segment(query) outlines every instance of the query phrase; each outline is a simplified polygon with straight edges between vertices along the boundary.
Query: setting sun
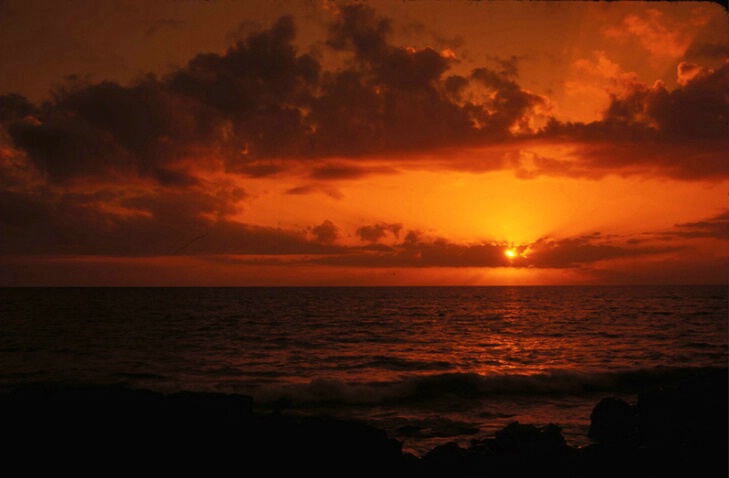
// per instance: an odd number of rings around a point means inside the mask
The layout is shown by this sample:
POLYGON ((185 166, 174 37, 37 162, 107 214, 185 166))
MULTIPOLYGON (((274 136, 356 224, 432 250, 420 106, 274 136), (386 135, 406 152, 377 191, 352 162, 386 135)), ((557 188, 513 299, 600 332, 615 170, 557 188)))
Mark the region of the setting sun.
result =
POLYGON ((94 454, 126 472, 148 469, 228 476, 259 468, 280 475, 294 463, 298 472, 421 475, 432 469, 455 476, 494 473, 592 476, 695 475, 712 468, 729 478, 729 333, 729 170, 729 19, 726 6, 707 1, 249 0, 0 0, 0 424, 17 439, 2 448, 24 468, 29 455, 50 457, 43 472, 95 472, 94 454), (75 440, 30 439, 76 432, 75 440))

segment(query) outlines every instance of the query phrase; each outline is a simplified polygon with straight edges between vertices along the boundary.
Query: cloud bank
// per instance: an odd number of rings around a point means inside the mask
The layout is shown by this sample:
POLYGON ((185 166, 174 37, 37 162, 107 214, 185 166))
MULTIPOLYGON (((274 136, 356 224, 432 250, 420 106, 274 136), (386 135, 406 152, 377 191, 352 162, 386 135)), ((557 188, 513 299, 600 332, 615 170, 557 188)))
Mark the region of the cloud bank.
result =
MULTIPOLYGON (((510 145, 516 150, 536 144, 566 144, 572 148, 571 158, 531 155, 528 169, 522 156, 486 156, 471 160, 481 170, 512 169, 518 179, 532 179, 540 176, 597 178, 610 174, 658 176, 685 181, 716 181, 726 179, 729 144, 729 60, 713 70, 688 61, 679 64, 675 89, 659 81, 649 86, 633 78, 612 95, 601 120, 588 123, 564 122, 553 115, 550 100, 519 85, 517 57, 502 61, 500 71, 478 66, 465 75, 451 72, 456 60, 452 51, 394 45, 392 22, 363 3, 343 7, 327 29, 325 49, 338 62, 324 61, 321 55, 296 49, 296 19, 285 15, 268 28, 254 30, 223 53, 200 53, 183 66, 161 77, 150 74, 127 86, 108 81, 91 83, 75 77, 53 91, 52 100, 38 106, 13 93, 0 96, 0 254, 83 254, 121 256, 170 255, 184 247, 185 254, 298 255, 306 263, 366 267, 487 267, 568 268, 619 258, 656 256, 674 251, 675 246, 649 247, 599 235, 569 238, 545 238, 518 246, 516 258, 505 257, 503 243, 460 244, 411 229, 399 222, 363 224, 355 232, 356 244, 343 242, 342 227, 329 220, 294 230, 243 224, 233 219, 252 199, 244 180, 299 173, 305 185, 287 190, 289 198, 321 191, 334 199, 343 197, 334 184, 375 174, 395 174, 398 168, 371 163, 372 158, 413 158, 443 150, 510 145)), ((673 236, 726 238, 726 213, 704 221, 677 225, 673 231, 653 231, 673 236)), ((609 34, 622 38, 647 38, 646 48, 657 48, 668 32, 652 29, 635 17, 609 34)), ((692 49, 684 37, 670 37, 661 54, 674 55, 692 49)), ((719 55, 727 45, 695 45, 696 54, 719 55)), ((440 168, 474 168, 474 164, 443 160, 440 168)))

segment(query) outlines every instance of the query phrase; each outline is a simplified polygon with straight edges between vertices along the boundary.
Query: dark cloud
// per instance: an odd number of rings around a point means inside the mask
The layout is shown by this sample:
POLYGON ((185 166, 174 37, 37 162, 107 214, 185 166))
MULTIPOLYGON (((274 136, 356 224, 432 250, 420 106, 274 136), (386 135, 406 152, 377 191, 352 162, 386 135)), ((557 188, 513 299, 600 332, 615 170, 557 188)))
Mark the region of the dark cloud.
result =
POLYGON ((324 180, 357 179, 374 174, 395 174, 398 172, 394 169, 389 167, 370 167, 360 166, 349 163, 331 163, 320 166, 312 167, 310 175, 311 179, 324 180))
POLYGON ((310 103, 308 85, 316 83, 319 66, 309 55, 297 55, 291 43, 294 37, 293 18, 283 17, 268 30, 255 33, 232 47, 225 55, 205 54, 196 57, 185 67, 162 79, 146 77, 129 86, 108 82, 94 84, 74 78, 54 91, 53 100, 36 110, 17 96, 4 96, 0 101, 0 114, 14 146, 27 153, 28 159, 45 172, 50 180, 58 183, 111 172, 137 175, 158 180, 162 184, 188 186, 196 181, 177 165, 188 158, 209 154, 222 154, 230 170, 257 176, 275 174, 280 167, 260 163, 261 158, 276 158, 284 154, 303 154, 300 145, 306 143, 307 126, 303 124, 301 109, 310 103))
POLYGON ((670 92, 661 81, 650 86, 637 82, 633 83, 626 94, 619 97, 614 94, 602 120, 588 124, 580 123, 563 123, 553 120, 545 129, 546 134, 552 136, 562 135, 577 140, 657 140, 673 142, 677 140, 726 140, 729 134, 729 61, 725 61, 721 67, 714 70, 687 63, 679 64, 679 85, 670 92))
POLYGON ((381 109, 382 101, 374 87, 367 85, 361 75, 352 71, 343 71, 335 74, 329 73, 324 75, 322 81, 322 93, 317 99, 309 117, 316 127, 316 135, 312 137, 312 151, 321 156, 344 155, 358 157, 383 150, 383 134, 384 126, 381 109))
POLYGON ((576 145, 576 154, 582 159, 577 169, 564 168, 565 174, 584 176, 587 170, 597 177, 611 173, 624 174, 661 175, 684 180, 724 179, 729 171, 726 152, 729 147, 729 60, 718 69, 709 69, 683 62, 679 67, 678 87, 669 91, 661 81, 650 86, 637 82, 631 85, 627 93, 619 98, 615 94, 601 121, 589 123, 561 123, 553 118, 538 136, 570 142, 576 145))
POLYGON ((182 190, 171 188, 141 193, 107 188, 85 193, 73 192, 59 193, 49 189, 35 189, 24 192, 1 191, 0 198, 0 254, 30 253, 136 255, 168 255, 189 238, 228 222, 228 216, 238 212, 240 203, 247 199, 248 193, 240 187, 221 185, 211 187, 182 190))
POLYGON ((194 177, 183 172, 162 168, 156 168, 151 171, 151 176, 158 181, 161 185, 168 186, 172 186, 184 188, 199 184, 199 181, 194 177))
POLYGON ((431 48, 427 47, 421 50, 417 51, 400 48, 393 48, 388 54, 383 56, 378 63, 372 65, 377 77, 384 85, 397 90, 427 89, 436 82, 449 67, 449 60, 431 48))
POLYGON ((37 108, 28 102, 26 98, 17 94, 7 94, 5 95, 0 95, 0 123, 18 120, 37 113, 37 108))
POLYGON ((515 176, 520 179, 535 179, 541 176, 556 176, 560 177, 564 176, 592 178, 596 176, 596 171, 585 170, 585 167, 568 160, 553 158, 534 153, 524 157, 520 154, 506 154, 506 162, 513 168, 515 176))
POLYGON ((101 213, 93 205, 114 199, 106 195, 90 194, 84 195, 76 194, 58 195, 48 191, 38 191, 31 193, 10 192, 6 191, 0 195, 0 253, 4 254, 51 253, 49 254, 72 253, 93 254, 104 249, 108 245, 110 252, 125 254, 124 250, 120 251, 118 241, 104 242, 111 237, 105 232, 114 230, 114 219, 101 213))
POLYGON ((192 98, 208 107, 216 119, 228 126, 223 139, 227 148, 236 152, 245 150, 245 156, 231 154, 228 159, 230 169, 236 171, 250 159, 278 157, 284 155, 305 155, 308 150, 310 130, 304 121, 302 109, 309 107, 312 102, 312 90, 316 87, 320 73, 320 64, 309 54, 298 55, 293 43, 295 36, 294 20, 290 15, 279 19, 270 29, 251 33, 246 39, 239 41, 223 55, 209 53, 198 55, 184 68, 172 74, 167 80, 172 91, 187 98, 192 98))
POLYGON ((170 191, 162 194, 149 194, 130 198, 123 194, 106 191, 83 194, 27 194, 4 192, 0 195, 0 255, 33 253, 132 256, 145 256, 172 255, 184 247, 183 254, 268 254, 273 255, 342 253, 346 249, 331 245, 328 241, 334 237, 336 226, 325 223, 309 230, 270 228, 241 224, 228 219, 226 215, 236 212, 234 205, 246 193, 236 188, 223 188, 216 193, 170 191), (311 231, 318 240, 312 241, 306 237, 311 231))
POLYGON ((635 102, 643 103, 647 115, 656 121, 658 130, 665 138, 708 139, 727 139, 729 134, 729 65, 729 60, 716 70, 705 69, 693 64, 682 63, 679 67, 679 81, 682 85, 670 92, 660 84, 647 92, 636 92, 624 101, 629 104, 635 102))
POLYGON ((700 253, 696 251, 686 250, 684 258, 663 262, 656 261, 649 267, 632 267, 624 269, 595 269, 589 270, 596 283, 620 285, 641 284, 664 284, 673 285, 696 284, 726 284, 726 271, 727 257, 720 260, 713 256, 700 253))
POLYGON ((331 47, 338 50, 352 50, 356 58, 366 61, 375 61, 389 48, 387 37, 393 32, 390 20, 376 15, 375 10, 364 5, 354 5, 343 6, 339 19, 329 27, 329 36, 326 43, 331 47))
MULTIPOLYGON (((163 185, 185 187, 197 185, 196 173, 186 160, 211 156, 222 159, 228 172, 255 177, 278 175, 289 166, 280 159, 344 159, 409 152, 430 152, 463 146, 474 147, 533 136, 554 141, 579 142, 583 158, 577 168, 560 160, 543 158, 535 170, 517 170, 518 177, 535 177, 541 174, 595 176, 625 168, 634 174, 664 174, 685 180, 725 174, 716 151, 727 143, 729 63, 711 71, 686 62, 680 66, 678 87, 670 91, 661 83, 650 86, 635 81, 624 95, 614 96, 602 120, 589 123, 563 123, 554 118, 538 134, 534 134, 533 117, 549 110, 547 99, 523 89, 517 82, 518 58, 492 57, 496 70, 478 66, 466 75, 448 74, 454 59, 427 47, 416 49, 392 44, 392 24, 365 4, 344 5, 329 29, 326 45, 346 58, 337 68, 325 70, 314 55, 296 50, 296 24, 291 16, 282 17, 267 29, 246 24, 236 42, 223 54, 203 53, 163 78, 143 77, 129 87, 110 82, 92 83, 77 79, 55 90, 52 100, 38 108, 16 95, 0 96, 0 121, 13 146, 27 155, 27 159, 56 183, 105 174, 134 175, 154 180, 163 185), (638 154, 614 154, 612 148, 631 147, 638 143, 650 145, 638 154), (701 163, 666 153, 666 148, 702 156, 701 163)), ((345 166, 340 164, 313 169, 312 178, 337 180, 369 174, 362 166, 345 166)), ((483 158, 480 171, 503 167, 501 158, 483 158)), ((455 161, 449 167, 464 167, 455 161)))
MULTIPOLYGON (((81 254, 93 253, 87 249, 83 250, 70 251, 68 247, 64 247, 69 239, 69 235, 63 235, 63 230, 59 230, 54 221, 54 211, 46 209, 43 204, 26 202, 25 198, 9 197, 7 193, 2 193, 0 197, 0 222, 0 256, 62 254, 70 252, 77 252, 81 254), (18 207, 21 203, 30 216, 20 217, 12 213, 9 208, 18 207)), ((118 251, 114 251, 113 255, 118 255, 118 251)))
MULTIPOLYGON (((68 253, 166 256, 186 245, 183 253, 263 254, 322 254, 326 263, 380 266, 576 267, 607 259, 655 254, 662 250, 595 237, 536 241, 510 261, 499 244, 464 245, 406 230, 399 224, 382 223, 360 227, 355 236, 368 244, 349 247, 336 244, 340 233, 331 221, 299 230, 261 228, 232 221, 249 196, 243 188, 210 183, 205 168, 252 177, 275 176, 306 160, 305 185, 287 190, 288 195, 323 193, 337 199, 343 196, 330 182, 397 171, 349 161, 374 154, 382 158, 404 157, 407 152, 455 151, 459 146, 478 147, 518 138, 568 142, 575 147, 574 158, 562 159, 535 154, 527 165, 521 156, 484 155, 475 171, 511 167, 521 179, 540 175, 598 177, 607 173, 665 175, 679 179, 726 179, 729 61, 713 71, 688 62, 680 65, 678 86, 671 91, 659 82, 651 86, 635 82, 624 95, 614 96, 602 120, 591 123, 563 123, 554 119, 538 134, 531 134, 530 118, 548 106, 545 99, 522 88, 517 82, 517 58, 498 59, 496 69, 476 68, 466 75, 449 74, 454 59, 427 47, 413 49, 391 43, 392 24, 365 4, 346 5, 330 27, 326 45, 344 58, 337 67, 326 71, 315 55, 297 51, 295 21, 286 15, 267 28, 242 26, 240 37, 224 54, 203 53, 164 77, 144 76, 128 85, 71 78, 43 105, 33 105, 20 95, 0 95, 0 253, 68 253), (72 192, 82 183, 89 193, 72 192)), ((724 238, 725 215, 705 222, 677 225, 677 235, 724 238)), ((463 167, 456 155, 442 155, 452 168, 463 167)))
POLYGON ((339 229, 332 221, 326 220, 319 225, 311 228, 312 233, 318 242, 326 244, 332 244, 338 239, 339 235, 339 229))
POLYGON ((345 196, 338 189, 324 186, 316 185, 303 185, 286 190, 285 193, 291 195, 305 195, 310 194, 321 193, 326 195, 334 199, 341 199, 345 196))
POLYGON ((519 59, 516 55, 512 55, 508 58, 505 59, 497 56, 488 56, 487 54, 487 59, 495 63, 501 67, 499 74, 505 77, 509 77, 514 78, 518 77, 518 69, 519 59))
POLYGON ((380 223, 378 224, 362 226, 356 230, 356 235, 363 241, 374 243, 385 237, 389 231, 395 238, 399 238, 400 231, 403 229, 403 225, 399 223, 380 223))
MULTIPOLYGON (((102 136, 90 125, 81 120, 68 118, 48 118, 42 123, 20 122, 10 125, 8 132, 16 147, 25 151, 31 161, 48 175, 49 179, 54 182, 69 180, 79 176, 95 175, 106 171, 109 158, 121 166, 124 161, 124 153, 119 147, 102 136)), ((133 165, 129 164, 125 169, 129 170, 133 165)))
POLYGON ((443 239, 439 239, 432 242, 410 242, 406 240, 397 245, 373 248, 369 246, 365 248, 351 250, 347 255, 332 255, 316 259, 317 263, 336 266, 350 266, 376 268, 387 267, 503 267, 509 265, 503 252, 503 246, 493 245, 466 246, 451 243, 443 239))
POLYGON ((353 165, 341 164, 336 165, 328 165, 314 168, 311 173, 311 177, 314 179, 353 179, 360 178, 367 175, 368 173, 366 169, 353 165))
MULTIPOLYGON (((511 247, 497 243, 465 244, 454 243, 444 238, 428 238, 416 231, 408 231, 401 242, 377 247, 353 248, 345 255, 331 255, 317 259, 318 263, 341 266, 378 267, 478 267, 486 268, 507 267, 545 269, 560 269, 592 267, 595 263, 616 259, 649 257, 677 250, 672 247, 656 247, 648 246, 640 247, 635 244, 614 242, 612 238, 604 237, 599 234, 562 239, 542 238, 532 243, 511 247), (515 251, 515 257, 511 258, 505 255, 507 248, 515 251)), ((359 229, 365 232, 366 239, 374 242, 384 236, 385 225, 359 229)))
MULTIPOLYGON (((48 206, 40 199, 26 194, 10 191, 0 190, 0 223, 11 230, 19 230, 28 225, 48 223, 52 218, 52 212, 48 206)), ((13 236, 9 234, 4 234, 6 240, 13 236)))
MULTIPOLYGON (((207 234, 202 240, 193 243, 185 252, 189 254, 228 254, 286 256, 291 255, 324 255, 341 253, 347 249, 317 239, 312 241, 307 238, 309 232, 314 231, 304 229, 300 230, 264 227, 248 225, 227 221, 219 221, 206 230, 207 234)), ((325 227, 318 231, 323 234, 322 238, 326 239, 325 227)))
POLYGON ((674 250, 676 248, 660 248, 649 246, 639 247, 626 243, 622 244, 605 241, 597 235, 586 236, 556 240, 548 238, 543 238, 528 246, 531 250, 526 258, 519 260, 519 264, 529 267, 548 268, 567 268, 576 267, 613 259, 645 257, 660 254, 674 250))
POLYGON ((72 84, 56 91, 54 102, 46 104, 30 118, 9 122, 7 131, 16 147, 26 152, 30 160, 48 175, 49 181, 62 182, 90 176, 98 176, 110 173, 156 178, 163 183, 193 184, 194 180, 185 177, 185 173, 175 170, 175 162, 189 153, 196 142, 209 140, 211 132, 204 115, 198 115, 195 109, 182 104, 184 100, 169 94, 161 83, 150 77, 132 87, 123 87, 108 81, 93 85, 72 84))
POLYGON ((153 220, 163 223, 179 223, 190 222, 195 225, 207 223, 212 220, 223 220, 228 216, 238 212, 238 204, 247 197, 246 191, 238 187, 223 187, 213 191, 193 190, 180 191, 174 189, 167 191, 160 191, 119 200, 121 206, 149 214, 153 220))
POLYGON ((713 217, 701 221, 676 224, 674 230, 664 233, 668 236, 675 236, 685 238, 709 238, 723 240, 729 240, 729 209, 713 217))
POLYGON ((407 38, 409 42, 416 43, 422 42, 424 38, 430 39, 428 41, 436 45, 440 48, 446 49, 456 49, 462 47, 465 41, 461 34, 457 34, 451 37, 446 37, 440 32, 419 21, 411 20, 397 25, 397 32, 407 38))
MULTIPOLYGON (((504 166, 512 168, 517 178, 524 179, 532 179, 542 176, 549 176, 598 179, 610 175, 645 177, 666 177, 678 180, 699 181, 720 181, 726 179, 729 170, 726 152, 729 147, 729 140, 718 139, 678 141, 654 139, 646 139, 639 141, 596 139, 576 142, 564 137, 560 139, 553 138, 548 141, 566 142, 571 150, 568 156, 556 158, 534 153, 524 154, 508 152, 504 154, 504 166)), ((524 141, 524 147, 531 148, 529 141, 524 141)))
MULTIPOLYGON (((212 192, 197 188, 182 191, 175 188, 135 195, 122 191, 102 190, 86 193, 55 193, 50 190, 40 190, 26 193, 2 191, 0 195, 0 255, 33 253, 135 256, 172 255, 181 250, 185 254, 227 254, 280 256, 299 255, 315 256, 307 262, 339 266, 390 267, 476 267, 577 268, 612 259, 645 257, 672 251, 676 248, 643 246, 596 234, 558 240, 545 238, 515 247, 516 258, 505 256, 506 244, 496 243, 460 244, 441 237, 430 237, 416 230, 406 230, 402 224, 386 222, 361 226, 355 235, 368 245, 338 245, 340 228, 330 220, 301 229, 269 228, 238 223, 230 219, 248 195, 243 189, 229 186, 219 187, 212 192)), ((677 225, 678 233, 688 236, 706 235, 726 239, 727 215, 723 213, 708 221, 677 225)))
POLYGON ((685 56, 688 58, 692 58, 696 57, 703 58, 719 59, 722 60, 729 57, 729 43, 693 43, 688 49, 685 56))
POLYGON ((342 9, 341 17, 330 29, 329 45, 333 48, 352 52, 350 68, 323 75, 322 91, 311 112, 311 121, 316 126, 315 147, 320 154, 355 156, 391 151, 422 151, 456 145, 471 144, 511 136, 509 129, 518 124, 531 109, 542 103, 540 98, 524 91, 505 75, 484 69, 476 69, 471 77, 445 76, 453 60, 428 47, 419 50, 391 45, 388 40, 392 30, 389 21, 378 17, 373 10, 363 5, 353 5, 342 9), (488 90, 484 97, 496 97, 484 102, 465 98, 463 93, 469 86, 488 90))
POLYGON ((179 118, 185 113, 184 108, 176 107, 175 102, 181 101, 167 93, 164 85, 152 78, 148 79, 132 87, 123 87, 115 83, 107 82, 90 85, 74 85, 56 92, 56 109, 64 114, 65 118, 76 118, 95 128, 111 135, 114 142, 124 149, 138 156, 154 157, 156 150, 165 142, 177 144, 184 138, 195 137, 202 126, 186 122, 186 118, 179 118))
POLYGON ((482 130, 492 131, 505 137, 511 137, 510 127, 521 126, 524 131, 530 131, 528 114, 537 108, 546 106, 546 101, 541 97, 524 90, 515 82, 507 78, 509 74, 498 73, 484 68, 477 68, 472 72, 471 79, 487 88, 488 98, 482 105, 469 105, 473 117, 482 130))
POLYGON ((462 76, 458 75, 453 75, 447 77, 444 82, 444 87, 447 94, 457 102, 461 102, 463 98, 463 93, 466 89, 469 83, 468 79, 462 76))
POLYGON ((305 195, 314 193, 319 191, 317 187, 309 185, 304 186, 300 186, 296 187, 286 190, 286 194, 295 195, 305 195))
POLYGON ((264 160, 260 161, 255 160, 251 161, 239 162, 235 167, 235 172, 254 178, 258 178, 274 176, 286 170, 286 167, 282 164, 264 160))

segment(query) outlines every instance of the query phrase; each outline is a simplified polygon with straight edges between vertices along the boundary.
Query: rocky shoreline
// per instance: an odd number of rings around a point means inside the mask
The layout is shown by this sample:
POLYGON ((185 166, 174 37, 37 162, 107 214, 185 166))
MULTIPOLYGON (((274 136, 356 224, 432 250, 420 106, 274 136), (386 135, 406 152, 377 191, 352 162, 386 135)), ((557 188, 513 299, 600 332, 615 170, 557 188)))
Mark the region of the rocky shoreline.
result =
POLYGON ((594 444, 580 448, 568 447, 557 424, 541 427, 513 422, 486 440, 475 440, 466 448, 450 443, 436 447, 421 458, 402 452, 402 444, 381 430, 364 424, 321 417, 307 417, 253 413, 253 400, 248 396, 211 393, 183 392, 166 395, 149 391, 127 389, 121 386, 78 386, 38 384, 6 388, 0 396, 2 431, 9 444, 4 447, 6 468, 21 466, 24 475, 68 472, 77 476, 122 475, 152 475, 182 473, 214 477, 309 472, 329 475, 387 473, 409 476, 479 476, 554 472, 566 476, 586 477, 619 476, 728 476, 729 451, 728 382, 726 369, 671 387, 640 394, 635 405, 608 396, 596 405, 591 416, 590 437, 594 444))

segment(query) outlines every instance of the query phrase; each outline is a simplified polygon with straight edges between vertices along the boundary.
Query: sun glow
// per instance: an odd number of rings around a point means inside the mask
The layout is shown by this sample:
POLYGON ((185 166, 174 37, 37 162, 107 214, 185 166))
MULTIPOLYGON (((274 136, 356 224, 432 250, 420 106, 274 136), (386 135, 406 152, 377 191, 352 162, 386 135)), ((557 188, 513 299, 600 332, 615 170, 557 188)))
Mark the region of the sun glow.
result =
POLYGON ((505 251, 505 255, 509 258, 512 259, 516 257, 517 256, 517 252, 513 249, 508 249, 505 251))

